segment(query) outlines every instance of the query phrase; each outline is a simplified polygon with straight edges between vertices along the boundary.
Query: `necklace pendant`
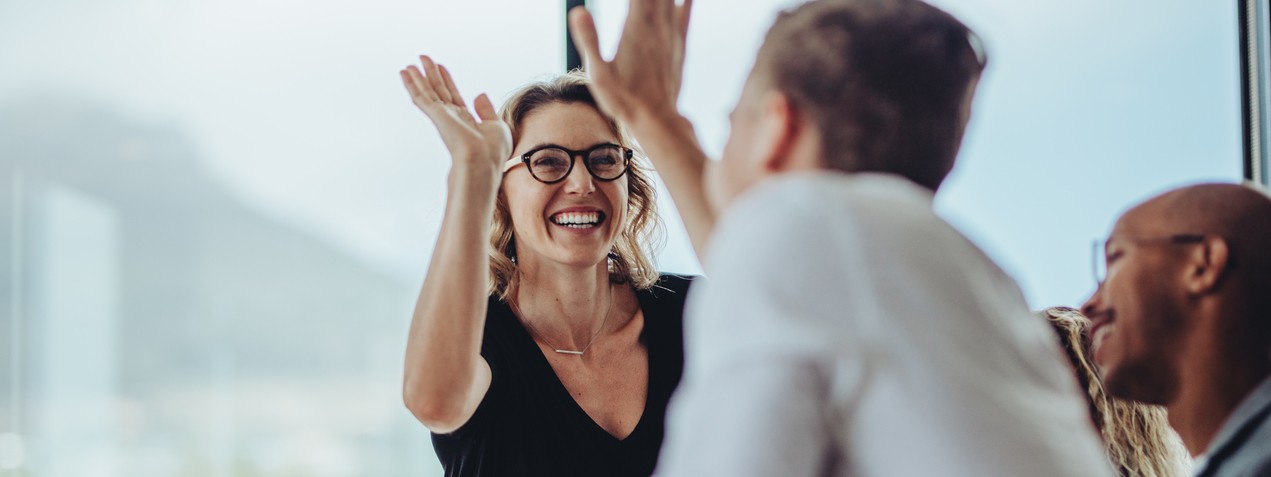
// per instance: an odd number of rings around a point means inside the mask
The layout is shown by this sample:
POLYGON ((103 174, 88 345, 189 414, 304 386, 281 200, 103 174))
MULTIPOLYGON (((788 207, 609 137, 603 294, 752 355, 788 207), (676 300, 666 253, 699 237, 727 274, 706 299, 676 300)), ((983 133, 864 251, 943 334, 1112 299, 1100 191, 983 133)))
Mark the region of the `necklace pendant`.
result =
POLYGON ((576 355, 580 356, 584 353, 581 351, 567 350, 559 349, 553 349, 556 353, 572 355, 576 355))

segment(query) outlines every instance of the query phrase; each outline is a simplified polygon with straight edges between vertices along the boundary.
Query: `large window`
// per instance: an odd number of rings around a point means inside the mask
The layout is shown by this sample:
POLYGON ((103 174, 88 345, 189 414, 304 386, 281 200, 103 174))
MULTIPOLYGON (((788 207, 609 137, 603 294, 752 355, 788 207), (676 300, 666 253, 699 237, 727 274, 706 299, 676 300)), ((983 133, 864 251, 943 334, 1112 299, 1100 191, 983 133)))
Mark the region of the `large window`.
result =
POLYGON ((483 90, 497 99, 527 79, 563 70, 563 9, 557 2, 484 1, 442 2, 371 1, 75 1, 0 3, 0 304, 0 476, 49 477, 126 476, 407 476, 440 475, 426 432, 401 405, 401 372, 407 324, 440 218, 448 159, 436 133, 404 93, 397 71, 425 52, 448 64, 470 98, 483 90))
MULTIPOLYGON (((73 1, 0 3, 0 447, 0 477, 167 476, 401 476, 440 475, 426 432, 401 405, 401 371, 407 324, 441 216, 448 159, 439 138, 402 91, 396 71, 426 52, 448 65, 468 98, 484 91, 497 99, 527 80, 564 70, 563 1, 368 1, 73 1)), ((1236 180, 1241 176, 1240 89, 1236 6, 1222 2, 941 0, 984 37, 991 59, 959 166, 937 202, 940 210, 1020 279, 1034 307, 1077 303, 1090 291, 1089 248, 1120 210, 1160 189, 1194 180, 1236 180)), ((777 10, 791 2, 698 0, 681 105, 695 122, 709 152, 718 155, 727 134, 727 118, 763 33, 777 10)), ((659 263, 665 271, 699 271, 683 232, 664 199, 671 235, 659 263)), ((625 11, 625 0, 594 0, 604 40, 612 46, 625 11)))

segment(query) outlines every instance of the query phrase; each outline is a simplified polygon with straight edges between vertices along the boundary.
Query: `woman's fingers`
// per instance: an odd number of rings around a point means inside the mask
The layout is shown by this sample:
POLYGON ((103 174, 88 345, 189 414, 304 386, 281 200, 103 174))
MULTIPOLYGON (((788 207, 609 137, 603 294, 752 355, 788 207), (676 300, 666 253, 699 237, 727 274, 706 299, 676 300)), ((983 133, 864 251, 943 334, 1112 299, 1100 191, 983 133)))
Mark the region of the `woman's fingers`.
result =
POLYGON ((483 122, 488 121, 495 121, 500 119, 488 95, 482 93, 474 100, 474 106, 478 115, 483 122))
POLYGON ((410 85, 408 86, 418 106, 424 107, 428 104, 438 102, 440 99, 429 83, 424 77, 421 71, 415 65, 409 65, 405 71, 406 76, 410 79, 410 85))
POLYGON ((437 66, 446 89, 450 96, 451 104, 456 108, 455 110, 461 119, 469 123, 477 123, 474 119, 457 88, 449 71, 444 65, 438 64, 437 66))
POLYGON ((407 90, 412 99, 419 94, 413 80, 411 78, 409 73, 407 69, 403 69, 399 72, 404 86, 407 90))
POLYGON ((451 103, 465 110, 465 112, 467 107, 462 97, 456 87, 449 71, 444 65, 438 65, 443 82, 450 96, 451 103))
POLYGON ((484 160, 503 160, 510 153, 511 135, 508 126, 501 121, 489 97, 484 94, 479 95, 473 103, 480 122, 474 117, 462 98, 449 71, 426 56, 420 55, 422 68, 412 65, 400 71, 402 81, 415 103, 429 118, 457 162, 470 162, 484 160))
MULTIPOLYGON (((403 82, 416 105, 436 123, 440 129, 443 123, 451 123, 456 116, 460 121, 456 125, 465 122, 471 125, 477 122, 465 104, 448 70, 434 62, 428 56, 420 56, 424 71, 414 65, 408 66, 399 72, 403 82), (442 118, 452 118, 447 121, 442 118)), ((493 110, 488 97, 484 99, 488 109, 493 110)))
POLYGON ((440 70, 430 57, 421 54, 420 59, 424 69, 426 79, 440 100, 447 103, 453 102, 447 89, 440 70))

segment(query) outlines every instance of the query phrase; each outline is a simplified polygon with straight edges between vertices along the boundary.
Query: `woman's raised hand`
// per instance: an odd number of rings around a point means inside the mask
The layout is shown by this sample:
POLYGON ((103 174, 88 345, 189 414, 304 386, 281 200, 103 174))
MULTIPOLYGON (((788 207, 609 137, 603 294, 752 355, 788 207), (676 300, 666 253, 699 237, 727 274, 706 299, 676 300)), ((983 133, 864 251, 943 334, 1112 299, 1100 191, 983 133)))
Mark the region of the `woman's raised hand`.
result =
POLYGON ((482 94, 474 101, 475 117, 469 112, 448 71, 425 56, 421 56, 422 70, 414 64, 401 71, 402 80, 413 101, 435 125, 452 156, 453 163, 448 180, 446 205, 439 234, 413 316, 406 351, 403 397, 407 408, 433 432, 447 433, 459 428, 471 417, 489 389, 491 370, 480 354, 488 296, 489 282, 487 247, 503 163, 511 155, 511 135, 508 125, 500 120, 488 97, 482 94))
POLYGON ((478 117, 473 117, 454 84, 450 74, 446 68, 433 62, 427 55, 421 55, 422 71, 413 64, 400 72, 403 82, 416 106, 428 116, 438 130, 456 165, 493 166, 495 171, 501 171, 501 165, 511 155, 511 134, 508 125, 500 119, 487 95, 481 93, 472 104, 478 117))

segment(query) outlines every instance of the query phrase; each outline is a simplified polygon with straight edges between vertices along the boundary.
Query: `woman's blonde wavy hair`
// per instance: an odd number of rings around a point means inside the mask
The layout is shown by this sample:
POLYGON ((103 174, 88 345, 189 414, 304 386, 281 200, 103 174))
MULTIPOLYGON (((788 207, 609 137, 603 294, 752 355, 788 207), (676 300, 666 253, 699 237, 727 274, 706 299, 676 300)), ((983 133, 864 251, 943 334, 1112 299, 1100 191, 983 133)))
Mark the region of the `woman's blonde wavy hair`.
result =
POLYGON ((1191 475, 1191 461, 1179 437, 1170 427, 1163 407, 1122 400, 1107 395, 1100 376, 1091 358, 1090 320, 1075 309, 1064 307, 1052 307, 1041 313, 1052 325, 1058 334, 1061 344, 1075 369, 1079 383, 1086 392, 1092 420, 1102 436, 1110 462, 1121 477, 1181 477, 1191 475))
MULTIPOLYGON (((619 145, 637 150, 637 154, 626 174, 628 185, 628 203, 622 230, 609 254, 609 275, 612 283, 628 283, 636 289, 647 289, 655 284, 659 276, 651 259, 664 238, 664 232, 656 201, 656 191, 650 176, 650 168, 646 165, 637 145, 623 125, 602 113, 606 124, 617 137, 619 145)), ((527 84, 513 93, 500 109, 500 116, 511 128, 514 147, 519 140, 524 120, 533 111, 543 106, 558 103, 587 105, 599 111, 597 103, 589 89, 586 74, 576 70, 552 78, 527 84)), ((515 237, 507 198, 500 188, 493 216, 489 249, 491 284, 490 292, 506 302, 515 292, 520 282, 515 261, 515 237)))

